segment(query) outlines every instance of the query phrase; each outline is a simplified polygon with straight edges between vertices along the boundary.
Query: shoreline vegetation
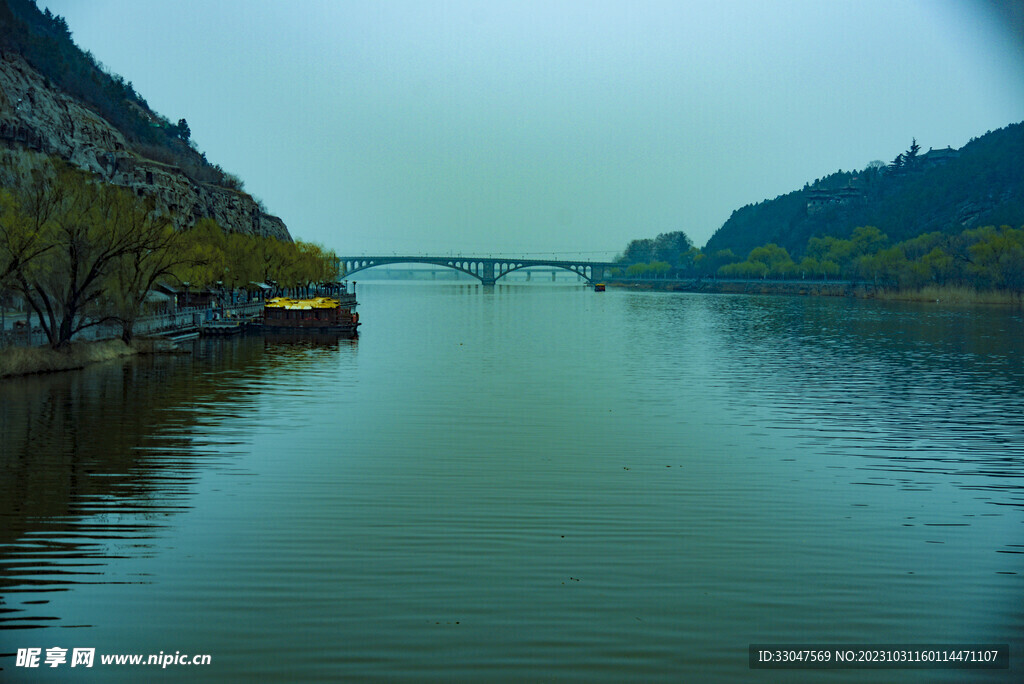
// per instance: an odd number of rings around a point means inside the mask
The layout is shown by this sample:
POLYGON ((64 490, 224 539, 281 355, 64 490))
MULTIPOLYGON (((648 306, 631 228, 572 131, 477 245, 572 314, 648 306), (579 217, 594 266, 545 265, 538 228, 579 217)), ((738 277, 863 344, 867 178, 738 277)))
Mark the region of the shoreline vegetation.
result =
POLYGON ((79 369, 95 363, 137 354, 176 353, 172 343, 164 339, 135 339, 136 321, 153 310, 147 299, 156 288, 198 296, 213 293, 227 301, 234 301, 237 292, 245 290, 249 300, 268 287, 281 292, 338 280, 336 255, 317 244, 228 231, 206 217, 190 228, 176 231, 168 214, 157 211, 152 201, 137 196, 118 186, 95 182, 93 177, 57 158, 28 151, 0 150, 0 306, 18 296, 47 339, 45 347, 0 347, 0 378, 79 369), (77 333, 105 322, 120 324, 120 340, 80 342, 77 333))
POLYGON ((930 285, 915 291, 891 290, 881 290, 875 295, 876 299, 896 301, 934 302, 944 304, 969 305, 979 305, 1020 306, 1024 305, 1024 299, 1020 292, 1001 290, 979 290, 968 287, 950 285, 946 286, 930 285))
POLYGON ((251 297, 265 289, 288 290, 337 281, 339 275, 336 254, 316 244, 227 230, 210 218, 201 218, 190 228, 175 230, 172 211, 159 209, 151 198, 139 197, 122 187, 96 181, 95 177, 55 157, 24 150, 0 150, 0 302, 7 304, 13 296, 19 298, 35 318, 53 350, 74 343, 79 332, 105 322, 120 323, 122 341, 131 343, 137 321, 153 309, 148 299, 158 287, 176 293, 214 293, 232 302, 236 293, 243 290, 251 297))
POLYGON ((773 242, 750 250, 745 260, 728 249, 709 254, 695 247, 683 231, 662 234, 653 239, 632 240, 616 261, 622 265, 612 270, 612 277, 639 279, 721 278, 756 281, 843 281, 865 283, 892 291, 915 292, 931 287, 950 287, 981 292, 1007 292, 1019 297, 1024 291, 1024 229, 1001 225, 964 230, 957 234, 933 232, 894 244, 887 235, 874 226, 860 226, 853 229, 849 239, 832 236, 810 238, 802 255, 791 256, 786 249, 773 242))
POLYGON ((667 279, 663 280, 610 278, 605 284, 613 287, 656 291, 719 294, 750 294, 839 297, 960 305, 1003 306, 1024 306, 1024 297, 1018 292, 1006 290, 979 290, 970 287, 955 285, 930 285, 914 289, 904 289, 876 286, 869 283, 845 281, 693 279, 667 279))
POLYGON ((81 369, 93 364, 136 355, 151 354, 177 354, 188 353, 167 340, 155 339, 135 339, 129 345, 118 338, 93 342, 76 342, 59 349, 47 346, 35 347, 11 347, 0 351, 0 380, 34 374, 49 373, 81 369))

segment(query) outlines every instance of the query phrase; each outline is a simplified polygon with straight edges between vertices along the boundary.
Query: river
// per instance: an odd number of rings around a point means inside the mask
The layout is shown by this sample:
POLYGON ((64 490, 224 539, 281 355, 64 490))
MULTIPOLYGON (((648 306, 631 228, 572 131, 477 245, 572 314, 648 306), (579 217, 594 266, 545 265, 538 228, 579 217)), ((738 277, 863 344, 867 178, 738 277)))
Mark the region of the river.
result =
POLYGON ((748 663, 749 644, 1011 644, 1010 670, 831 670, 828 682, 1022 681, 1024 668, 1024 324, 1019 311, 840 299, 590 290, 560 283, 482 286, 463 282, 365 282, 358 285, 362 331, 358 342, 245 338, 196 341, 191 355, 140 357, 69 373, 0 382, 0 681, 680 682, 822 681, 822 671, 752 671, 748 663), (210 665, 102 666, 100 654, 177 654, 210 654, 210 665), (95 665, 70 668, 74 648, 95 648, 95 665), (39 647, 40 667, 18 667, 15 653, 39 647), (52 647, 67 648, 67 663, 45 664, 52 647))

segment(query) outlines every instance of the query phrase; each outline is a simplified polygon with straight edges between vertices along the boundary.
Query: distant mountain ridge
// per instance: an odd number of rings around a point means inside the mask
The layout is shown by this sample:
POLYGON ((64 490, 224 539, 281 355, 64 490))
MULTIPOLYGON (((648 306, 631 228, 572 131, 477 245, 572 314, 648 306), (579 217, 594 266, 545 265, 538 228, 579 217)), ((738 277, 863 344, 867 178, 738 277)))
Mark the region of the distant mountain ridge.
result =
POLYGON ((889 166, 871 165, 859 172, 838 172, 785 195, 737 209, 708 242, 703 251, 708 255, 728 248, 741 258, 758 246, 775 243, 795 257, 802 255, 811 237, 849 238, 857 226, 876 226, 895 243, 931 231, 954 234, 971 227, 1006 224, 1019 227, 1024 221, 1024 121, 993 131, 971 141, 959 150, 943 149, 916 154, 902 153, 889 166))

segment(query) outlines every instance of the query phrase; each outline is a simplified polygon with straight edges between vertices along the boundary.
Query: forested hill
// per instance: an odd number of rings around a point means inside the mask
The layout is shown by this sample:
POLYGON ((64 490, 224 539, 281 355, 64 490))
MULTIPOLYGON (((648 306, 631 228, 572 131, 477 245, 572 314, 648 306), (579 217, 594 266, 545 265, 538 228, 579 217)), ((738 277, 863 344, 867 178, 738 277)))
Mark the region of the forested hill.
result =
POLYGON ((774 243, 786 248, 793 257, 802 255, 810 237, 834 236, 847 239, 857 226, 876 226, 895 243, 928 232, 958 233, 966 228, 1006 224, 1018 227, 1024 223, 1024 122, 986 133, 958 150, 931 150, 921 153, 915 143, 886 166, 875 162, 862 171, 836 173, 806 185, 803 189, 738 209, 710 239, 703 251, 708 254, 729 248, 741 258, 760 245, 774 243))

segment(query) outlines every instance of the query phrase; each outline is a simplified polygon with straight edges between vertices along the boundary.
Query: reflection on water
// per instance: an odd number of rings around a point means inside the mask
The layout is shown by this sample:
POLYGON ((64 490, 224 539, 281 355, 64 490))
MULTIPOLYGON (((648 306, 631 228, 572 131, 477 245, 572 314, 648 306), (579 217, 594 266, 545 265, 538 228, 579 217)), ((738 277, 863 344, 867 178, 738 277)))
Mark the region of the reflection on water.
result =
POLYGON ((4 598, 0 629, 44 627, 60 618, 49 613, 47 594, 90 583, 147 582, 146 575, 111 578, 109 559, 150 555, 169 515, 192 505, 193 485, 207 458, 224 458, 227 444, 205 449, 189 433, 200 424, 232 418, 231 409, 245 400, 213 380, 220 373, 249 370, 258 350, 252 345, 209 347, 203 372, 194 375, 191 356, 140 357, 129 363, 102 364, 79 372, 19 378, 0 382, 0 423, 3 429, 0 493, 0 561, 3 569, 0 585, 4 598))
MULTIPOLYGON (((64 374, 0 383, 0 622, 2 675, 12 672, 14 648, 94 645, 104 653, 175 651, 213 654, 214 666, 185 674, 210 681, 532 681, 536 680, 749 681, 746 645, 756 642, 1010 642, 1014 663, 1022 657, 1024 574, 1024 331, 1019 313, 841 300, 588 291, 582 288, 375 283, 361 286, 361 340, 253 338, 196 341, 192 356, 143 357, 64 374)), ((963 681, 962 673, 900 671, 900 681, 963 681)), ((837 681, 892 681, 892 671, 828 673, 837 681)), ((138 679, 137 669, 93 671, 96 680, 138 679)), ((1016 681, 1021 670, 981 674, 980 681, 1016 681)), ((788 671, 785 681, 816 681, 815 673, 788 671)), ((47 675, 19 668, 17 678, 47 675)))

